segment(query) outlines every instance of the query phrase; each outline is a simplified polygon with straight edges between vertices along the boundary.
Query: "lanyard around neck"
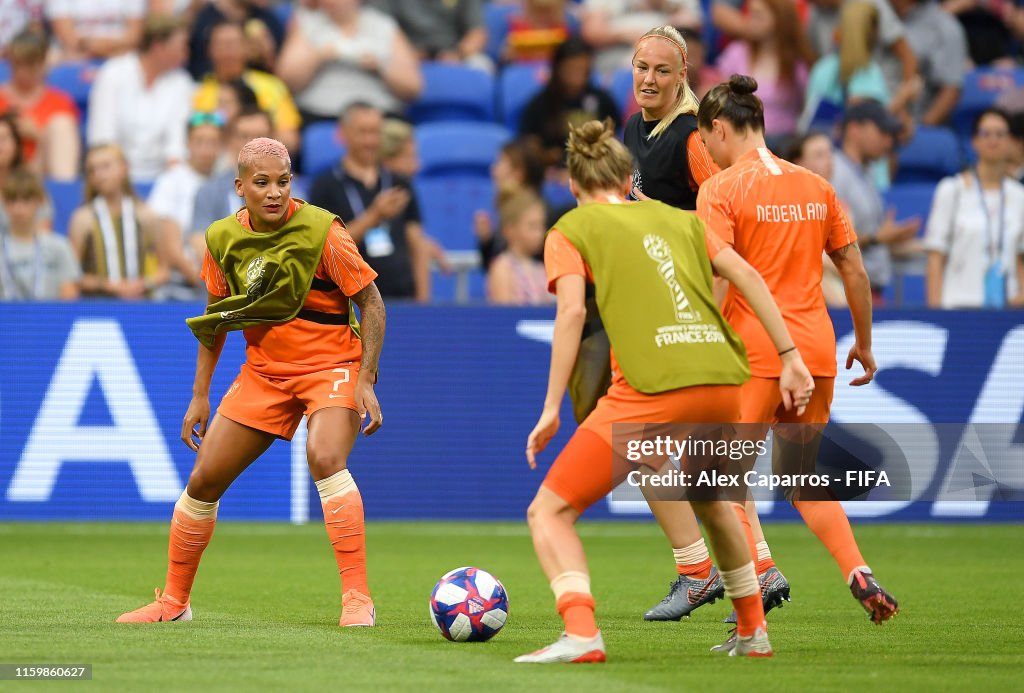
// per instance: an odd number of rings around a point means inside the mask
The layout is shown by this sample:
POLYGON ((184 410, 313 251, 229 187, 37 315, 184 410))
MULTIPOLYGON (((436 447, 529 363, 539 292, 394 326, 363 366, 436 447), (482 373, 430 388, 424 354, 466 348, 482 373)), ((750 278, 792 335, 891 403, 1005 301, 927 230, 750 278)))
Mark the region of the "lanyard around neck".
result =
POLYGON ((995 225, 987 203, 978 170, 974 169, 973 174, 977 188, 980 203, 982 211, 985 216, 985 245, 990 257, 990 264, 997 264, 1001 259, 1005 233, 1004 215, 1005 209, 1005 181, 1001 180, 999 190, 999 204, 997 221, 995 225), (993 226, 995 226, 995 231, 993 234, 993 226))
MULTIPOLYGON (((352 211, 354 219, 363 215, 366 211, 366 207, 358 190, 351 179, 343 169, 339 168, 335 173, 341 182, 352 211)), ((383 168, 380 172, 379 180, 380 192, 389 189, 392 184, 390 172, 383 168)))

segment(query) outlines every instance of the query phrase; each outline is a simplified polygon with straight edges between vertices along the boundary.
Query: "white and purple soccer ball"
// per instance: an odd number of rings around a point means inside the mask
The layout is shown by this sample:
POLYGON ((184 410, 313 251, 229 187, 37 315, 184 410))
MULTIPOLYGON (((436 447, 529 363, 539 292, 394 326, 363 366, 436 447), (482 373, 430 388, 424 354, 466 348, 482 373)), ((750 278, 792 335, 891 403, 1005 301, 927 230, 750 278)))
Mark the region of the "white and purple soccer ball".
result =
POLYGON ((434 587, 430 601, 431 618, 444 638, 453 641, 484 642, 495 636, 505 624, 508 616, 508 599, 505 589, 498 579, 486 571, 473 567, 461 567, 445 574, 434 587))

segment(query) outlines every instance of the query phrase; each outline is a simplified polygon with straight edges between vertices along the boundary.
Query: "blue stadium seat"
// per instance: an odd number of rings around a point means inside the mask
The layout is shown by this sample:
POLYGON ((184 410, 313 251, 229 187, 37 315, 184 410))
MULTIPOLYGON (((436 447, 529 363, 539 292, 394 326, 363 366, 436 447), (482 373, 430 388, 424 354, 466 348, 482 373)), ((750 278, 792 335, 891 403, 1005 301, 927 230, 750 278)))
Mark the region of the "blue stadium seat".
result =
POLYGON ((76 208, 83 204, 84 185, 82 179, 66 182, 47 179, 44 184, 53 207, 53 228, 55 232, 66 235, 70 218, 76 208))
POLYGON ((46 80, 48 85, 68 93, 82 112, 84 121, 84 117, 88 104, 89 94, 97 72, 102 63, 94 61, 82 61, 55 65, 49 73, 46 80))
POLYGON ((935 189, 934 183, 895 183, 885 194, 885 200, 887 207, 894 208, 896 221, 918 216, 921 221, 921 228, 918 235, 923 235, 930 211, 935 189))
POLYGON ((484 10, 485 14, 484 21, 488 36, 486 52, 497 64, 501 62, 501 51, 504 46, 508 31, 508 19, 521 9, 515 4, 498 4, 491 2, 485 4, 484 10))
POLYGON ((895 180, 896 184, 909 183, 936 183, 944 177, 954 174, 962 168, 960 146, 955 134, 949 128, 920 126, 916 130, 912 139, 898 151, 898 166, 895 180))
POLYGON ((478 210, 490 210, 494 194, 489 169, 501 147, 511 136, 501 125, 470 122, 457 123, 430 123, 417 128, 416 137, 422 167, 414 185, 426 231, 437 239, 448 250, 471 250, 477 246, 473 230, 474 216, 478 210))
POLYGON ((543 186, 542 193, 544 201, 548 204, 549 208, 557 211, 576 206, 576 201, 572 194, 568 185, 553 181, 546 181, 543 186))
POLYGON ((430 62, 423 64, 424 91, 420 98, 409 107, 409 116, 417 124, 446 120, 492 121, 494 105, 494 78, 481 70, 458 65, 430 62))
POLYGON ((345 152, 345 148, 338 138, 338 125, 333 122, 317 122, 303 129, 301 150, 302 162, 302 172, 307 178, 312 178, 331 167, 341 159, 345 152))
POLYGON ((416 141, 421 164, 421 176, 433 176, 462 173, 489 177, 489 169, 500 149, 510 138, 510 132, 500 125, 492 123, 462 122, 428 123, 416 129, 416 141))
POLYGON ((273 11, 276 17, 283 27, 287 28, 292 17, 294 9, 293 2, 287 1, 283 2, 279 2, 273 6, 273 11))
POLYGON ((988 68, 980 68, 966 74, 959 102, 953 112, 952 117, 954 127, 961 137, 969 137, 973 122, 980 112, 993 105, 1002 92, 1012 88, 1024 86, 1024 67, 1013 70, 1004 70, 988 68))
POLYGON ((625 113, 628 107, 632 104, 633 98, 633 73, 632 68, 623 68, 616 71, 612 76, 610 86, 610 92, 619 110, 620 115, 625 113))
POLYGON ((498 86, 499 118, 511 132, 518 132, 522 111, 532 98, 543 89, 549 78, 550 68, 547 63, 526 63, 506 66, 501 73, 498 86))
POLYGON ((11 72, 10 63, 6 60, 0 60, 0 83, 5 83, 10 80, 11 72))

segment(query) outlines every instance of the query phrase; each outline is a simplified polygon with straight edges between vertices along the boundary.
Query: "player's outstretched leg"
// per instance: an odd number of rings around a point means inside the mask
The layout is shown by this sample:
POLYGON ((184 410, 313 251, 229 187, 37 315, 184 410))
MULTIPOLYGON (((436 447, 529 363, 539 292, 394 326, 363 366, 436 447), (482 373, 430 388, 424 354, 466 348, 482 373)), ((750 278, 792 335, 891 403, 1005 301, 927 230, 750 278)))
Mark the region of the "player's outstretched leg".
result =
POLYGON ((518 663, 596 663, 605 661, 606 655, 603 640, 595 619, 595 602, 590 590, 590 580, 582 544, 573 526, 580 514, 564 500, 543 485, 528 510, 528 521, 535 549, 556 599, 556 607, 566 627, 560 638, 550 645, 534 652, 517 657, 514 661, 518 663))
POLYGON ((376 615, 367 580, 364 509, 362 498, 354 479, 345 465, 359 431, 359 417, 355 412, 346 408, 330 407, 313 412, 309 420, 309 434, 307 440, 307 458, 321 500, 326 530, 335 554, 342 585, 342 613, 338 625, 345 627, 369 627, 375 625, 376 615))
POLYGON ((854 597, 868 613, 872 623, 881 624, 896 615, 899 610, 897 600, 879 585, 861 554, 845 512, 838 501, 808 501, 794 500, 793 505, 800 513, 806 524, 831 553, 845 577, 854 597))
POLYGON ((677 578, 670 585, 668 594, 657 604, 644 614, 644 619, 650 621, 678 621, 699 607, 724 597, 724 588, 718 572, 714 566, 693 512, 688 503, 680 501, 660 501, 648 500, 649 506, 671 545, 677 571, 677 578))
POLYGON ((217 415, 211 424, 200 447, 196 462, 185 491, 176 503, 171 525, 168 552, 168 567, 163 593, 157 587, 155 602, 119 616, 117 623, 134 623, 191 621, 190 594, 203 552, 212 539, 220 498, 237 476, 271 444, 275 437, 217 415))
POLYGON ((774 654, 767 636, 767 628, 753 560, 738 519, 729 502, 719 501, 700 501, 691 504, 707 531, 717 560, 722 569, 721 573, 727 596, 731 599, 737 614, 737 627, 735 633, 725 644, 715 647, 713 651, 726 652, 732 656, 769 657, 774 654))

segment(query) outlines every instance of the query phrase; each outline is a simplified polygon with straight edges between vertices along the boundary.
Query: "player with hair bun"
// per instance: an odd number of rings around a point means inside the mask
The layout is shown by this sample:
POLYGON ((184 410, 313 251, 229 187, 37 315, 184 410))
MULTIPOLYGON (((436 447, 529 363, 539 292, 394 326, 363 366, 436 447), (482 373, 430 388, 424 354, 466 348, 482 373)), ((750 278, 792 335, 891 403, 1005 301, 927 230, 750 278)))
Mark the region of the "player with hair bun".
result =
POLYGON ((307 460, 322 501, 326 526, 342 579, 342 626, 374 626, 376 614, 367 584, 363 502, 346 464, 364 418, 370 416, 364 434, 373 434, 384 421, 374 391, 385 326, 385 308, 374 282, 376 273, 366 264, 340 220, 327 211, 291 197, 292 167, 285 145, 275 140, 257 137, 240 150, 235 190, 245 205, 237 213, 213 223, 206 232, 207 249, 201 273, 209 291, 206 313, 187 322, 200 343, 192 399, 182 423, 181 440, 198 454, 186 488, 176 504, 171 524, 166 585, 155 601, 116 619, 123 623, 186 621, 193 619, 189 596, 203 551, 212 538, 220 498, 235 479, 278 438, 290 440, 305 414, 308 418, 307 460), (228 331, 242 330, 246 340, 246 360, 210 422, 209 387, 228 331), (352 320, 350 302, 360 307, 361 331, 352 320))
MULTIPOLYGON (((831 185, 819 175, 772 155, 765 145, 763 106, 756 94, 757 82, 749 76, 734 75, 705 95, 698 113, 699 133, 722 172, 703 185, 698 196, 697 214, 706 225, 764 277, 814 378, 813 395, 805 412, 786 411, 779 397, 777 377, 785 371, 771 339, 758 322, 753 306, 736 285, 729 287, 721 310, 746 345, 753 377, 741 388, 741 422, 763 425, 794 424, 805 428, 797 436, 777 427, 775 463, 790 466, 816 459, 819 436, 805 436, 810 431, 820 431, 828 421, 837 370, 835 335, 821 289, 823 252, 827 253, 840 272, 853 322, 856 340, 848 355, 846 369, 858 361, 866 372, 849 383, 854 387, 870 383, 877 368, 871 348, 872 305, 870 288, 854 230, 831 185)), ((835 558, 856 600, 867 610, 872 621, 880 624, 899 612, 896 600, 878 584, 861 555, 846 514, 839 501, 802 497, 799 492, 788 497, 809 527, 835 558)), ((758 522, 752 499, 737 507, 737 512, 746 528, 762 585, 778 574, 758 522)))
MULTIPOLYGON (((584 323, 587 284, 594 284, 598 311, 610 337, 614 375, 610 389, 580 426, 554 462, 530 506, 527 517, 538 559, 550 583, 566 630, 551 646, 515 659, 522 663, 603 662, 607 656, 594 616, 595 607, 583 547, 573 527, 580 514, 611 491, 631 470, 615 460, 612 444, 613 423, 729 423, 739 420, 739 386, 750 376, 741 343, 717 309, 712 292, 712 268, 743 290, 779 352, 784 353, 779 396, 800 412, 810 398, 810 376, 761 277, 733 251, 708 232, 696 216, 656 201, 626 203, 633 160, 608 123, 593 121, 569 129, 568 154, 569 185, 580 206, 564 215, 546 237, 545 260, 550 290, 556 294, 557 304, 548 387, 541 415, 527 442, 526 453, 530 468, 558 430, 560 408, 578 351, 584 323), (678 326, 681 320, 716 337, 697 344, 684 340, 658 348, 653 346, 663 326, 678 326), (680 318, 680 301, 692 308, 680 318)), ((738 613, 740 639, 732 655, 771 656, 754 565, 740 525, 729 504, 716 500, 691 502, 707 529, 720 566, 726 590, 738 613)))

